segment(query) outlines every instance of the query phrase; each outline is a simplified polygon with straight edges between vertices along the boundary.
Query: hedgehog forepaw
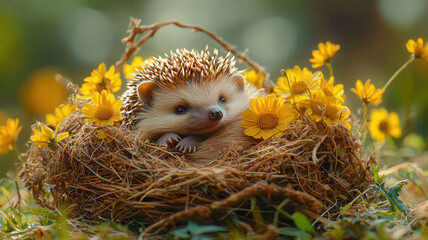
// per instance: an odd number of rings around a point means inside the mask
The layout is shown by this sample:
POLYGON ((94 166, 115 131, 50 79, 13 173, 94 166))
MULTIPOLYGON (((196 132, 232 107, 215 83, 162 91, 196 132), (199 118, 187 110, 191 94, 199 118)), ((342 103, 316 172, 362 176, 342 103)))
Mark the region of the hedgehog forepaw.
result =
POLYGON ((180 152, 185 153, 191 153, 196 152, 198 144, 201 142, 201 138, 200 138, 196 136, 188 136, 179 141, 179 142, 176 147, 180 152))
POLYGON ((161 136, 156 142, 156 144, 160 145, 162 147, 166 147, 175 148, 179 142, 180 142, 181 138, 178 134, 172 132, 168 132, 161 136))

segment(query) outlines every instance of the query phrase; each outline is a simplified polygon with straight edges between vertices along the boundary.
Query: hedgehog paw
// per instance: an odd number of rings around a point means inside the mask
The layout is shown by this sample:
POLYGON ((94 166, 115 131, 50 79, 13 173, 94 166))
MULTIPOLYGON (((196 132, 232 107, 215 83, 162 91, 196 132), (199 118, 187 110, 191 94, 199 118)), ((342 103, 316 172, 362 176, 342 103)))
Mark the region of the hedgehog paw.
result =
POLYGON ((181 139, 181 137, 175 133, 171 132, 168 132, 161 136, 156 142, 156 144, 160 145, 162 147, 168 147, 173 148, 177 146, 181 139))
POLYGON ((188 136, 179 141, 179 142, 176 147, 180 152, 185 153, 191 153, 196 152, 198 144, 202 141, 201 140, 199 137, 195 136, 188 136))

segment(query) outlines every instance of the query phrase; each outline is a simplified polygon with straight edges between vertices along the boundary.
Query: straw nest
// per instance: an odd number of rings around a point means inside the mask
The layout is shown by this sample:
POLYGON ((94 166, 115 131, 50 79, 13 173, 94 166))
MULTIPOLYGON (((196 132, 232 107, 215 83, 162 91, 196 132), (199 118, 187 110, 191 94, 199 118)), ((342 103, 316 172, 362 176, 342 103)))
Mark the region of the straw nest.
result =
POLYGON ((33 146, 29 151, 27 161, 21 174, 26 186, 40 205, 50 207, 65 206, 83 220, 99 220, 107 218, 120 223, 138 222, 150 227, 145 230, 153 233, 163 231, 178 223, 191 219, 207 222, 223 223, 230 219, 250 222, 255 219, 255 211, 261 212, 266 225, 275 221, 278 225, 290 223, 286 218, 275 216, 277 206, 290 213, 297 211, 303 212, 313 220, 323 213, 325 218, 334 219, 339 207, 351 201, 371 182, 368 163, 361 160, 359 141, 354 138, 349 130, 340 125, 320 130, 311 121, 295 120, 281 137, 266 140, 247 147, 231 146, 223 151, 219 159, 203 165, 190 162, 181 154, 169 152, 151 143, 136 132, 113 126, 107 128, 108 140, 100 140, 96 138, 96 128, 84 122, 81 113, 76 112, 65 118, 60 127, 60 131, 68 131, 71 135, 54 147, 41 150, 33 146))

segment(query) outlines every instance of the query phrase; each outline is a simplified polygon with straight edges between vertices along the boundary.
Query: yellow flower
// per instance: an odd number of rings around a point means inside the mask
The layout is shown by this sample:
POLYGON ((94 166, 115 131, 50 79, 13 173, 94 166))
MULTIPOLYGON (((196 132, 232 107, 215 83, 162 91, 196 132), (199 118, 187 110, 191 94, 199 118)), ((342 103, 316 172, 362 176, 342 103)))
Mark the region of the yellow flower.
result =
POLYGON ((391 136, 395 138, 401 137, 402 132, 401 134, 400 121, 398 116, 394 111, 389 114, 385 108, 379 109, 374 109, 371 113, 369 128, 370 133, 373 139, 377 141, 384 141, 387 136, 391 136))
POLYGON ((328 41, 324 44, 325 43, 319 43, 318 45, 318 49, 312 51, 312 54, 314 58, 312 58, 309 60, 312 64, 312 68, 318 68, 322 66, 326 63, 329 63, 331 59, 340 48, 340 45, 333 44, 328 41))
POLYGON ((347 121, 346 120, 350 115, 350 111, 348 107, 344 106, 342 106, 342 104, 340 100, 335 99, 335 101, 327 101, 327 103, 325 107, 325 114, 323 120, 326 125, 329 126, 333 124, 338 124, 339 122, 344 126, 349 129, 351 129, 351 124, 347 121))
POLYGON ((264 80, 264 76, 263 73, 259 72, 256 73, 254 70, 250 70, 252 71, 247 71, 244 73, 244 77, 246 81, 251 83, 257 87, 257 88, 261 88, 264 80))
POLYGON ((100 93, 96 92, 92 95, 92 103, 86 103, 82 109, 82 113, 87 117, 85 121, 90 123, 94 122, 95 126, 102 127, 109 125, 114 125, 115 122, 122 120, 122 116, 120 110, 122 103, 120 100, 116 100, 113 94, 109 93, 105 90, 100 93))
POLYGON ((361 100, 362 100, 364 104, 373 104, 377 106, 382 100, 382 94, 384 93, 384 89, 376 89, 374 85, 370 83, 370 79, 366 81, 365 85, 364 86, 361 80, 357 80, 356 85, 356 89, 352 88, 351 91, 358 95, 361 100))
POLYGON ((40 123, 40 130, 36 128, 32 128, 33 134, 30 138, 30 139, 33 143, 34 146, 38 148, 43 149, 47 147, 51 147, 57 145, 58 142, 68 137, 69 137, 69 133, 67 132, 62 133, 58 135, 56 129, 55 133, 53 130, 42 123, 40 123))
POLYGON ((345 98, 343 87, 342 83, 335 86, 334 85, 334 78, 332 75, 327 83, 323 76, 321 79, 320 88, 327 97, 333 97, 344 102, 345 98))
POLYGON ((306 67, 302 70, 297 66, 295 66, 294 69, 289 69, 285 71, 286 75, 282 77, 278 78, 277 82, 278 86, 274 87, 274 92, 279 93, 288 100, 292 99, 292 95, 290 93, 290 88, 296 102, 302 100, 309 99, 310 93, 315 92, 319 87, 319 80, 321 76, 320 71, 313 74, 306 67))
POLYGON ((91 76, 85 78, 84 81, 85 82, 80 90, 83 95, 82 98, 90 98, 91 95, 96 92, 100 93, 103 89, 110 93, 117 92, 121 87, 122 82, 120 78, 120 74, 115 72, 115 67, 112 65, 106 73, 106 67, 104 63, 101 63, 98 67, 98 69, 92 71, 91 76))
POLYGON ((59 123, 66 117, 70 114, 76 111, 76 106, 69 104, 65 104, 55 108, 55 115, 51 114, 46 115, 46 119, 47 125, 51 125, 55 127, 56 128, 59 123))
POLYGON ((300 107, 301 109, 305 109, 305 114, 310 118, 316 122, 318 122, 322 120, 324 116, 325 108, 326 103, 327 105, 327 100, 326 96, 323 92, 319 91, 318 91, 313 94, 311 99, 301 102, 300 107))
POLYGON ((14 119, 9 118, 6 123, 6 126, 0 126, 0 154, 5 154, 11 150, 13 150, 16 138, 23 126, 19 126, 19 119, 12 120, 14 119))
POLYGON ((406 42, 406 47, 409 52, 415 55, 416 58, 420 58, 424 60, 428 61, 428 43, 425 44, 425 46, 422 38, 418 38, 416 42, 412 39, 408 40, 407 44, 406 42))
POLYGON ((135 74, 136 74, 144 68, 147 62, 150 62, 154 60, 153 56, 144 60, 143 60, 141 56, 136 56, 135 58, 134 56, 132 63, 130 64, 125 64, 123 68, 123 73, 124 71, 125 78, 129 80, 134 78, 135 74))
POLYGON ((255 99, 251 99, 249 104, 250 108, 243 112, 242 117, 241 126, 245 128, 244 133, 249 136, 259 139, 260 138, 267 139, 274 135, 278 137, 289 127, 289 123, 295 119, 297 116, 290 104, 286 104, 282 98, 271 93, 264 98, 260 96, 255 99))
POLYGON ((350 111, 348 107, 342 105, 342 100, 338 98, 332 97, 327 97, 322 91, 318 91, 313 94, 311 99, 305 101, 301 104, 305 109, 305 114, 310 118, 316 122, 323 121, 327 126, 331 126, 332 124, 336 124, 340 123, 349 129, 351 129, 351 125, 348 121, 344 121, 350 116, 350 111))

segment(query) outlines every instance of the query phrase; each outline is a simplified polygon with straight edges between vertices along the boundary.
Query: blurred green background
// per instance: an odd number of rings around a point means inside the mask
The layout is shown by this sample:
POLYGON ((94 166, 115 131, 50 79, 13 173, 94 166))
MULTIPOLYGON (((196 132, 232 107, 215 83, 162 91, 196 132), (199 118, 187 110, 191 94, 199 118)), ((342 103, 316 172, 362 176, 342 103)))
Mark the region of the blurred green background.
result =
MULTIPOLYGON (((25 1, 21 0, 2 0, 0 7, 0 120, 3 125, 8 117, 19 118, 24 126, 17 143, 22 152, 26 151, 32 125, 37 120, 44 120, 44 114, 50 112, 66 95, 64 88, 54 80, 55 73, 59 73, 80 85, 85 77, 103 61, 108 67, 121 58, 125 47, 121 42, 129 26, 129 17, 141 18, 144 25, 169 20, 178 20, 184 23, 198 25, 214 32, 241 51, 247 50, 250 57, 267 69, 274 81, 280 76, 280 69, 296 65, 310 67, 311 52, 319 42, 331 41, 342 46, 332 61, 336 82, 345 84, 346 103, 358 117, 361 105, 357 96, 350 91, 358 78, 364 82, 370 78, 377 87, 381 87, 397 68, 409 58, 405 45, 408 39, 422 37, 428 41, 428 0, 418 0, 310 1, 306 0, 284 1, 267 1, 245 0, 229 1, 167 0, 145 1, 86 1, 82 0, 70 1, 44 0, 25 1)), ((399 113, 404 134, 414 132, 428 139, 428 96, 428 63, 419 60, 412 64, 394 81, 385 94, 382 106, 399 113)), ((202 49, 207 45, 212 49, 221 47, 204 34, 169 26, 158 31, 154 38, 148 40, 137 53, 144 57, 159 56, 177 48, 202 49)), ((0 177, 4 177, 7 171, 16 169, 14 153, 0 156, 0 177)), ((241 70, 248 67, 239 63, 241 70)))

